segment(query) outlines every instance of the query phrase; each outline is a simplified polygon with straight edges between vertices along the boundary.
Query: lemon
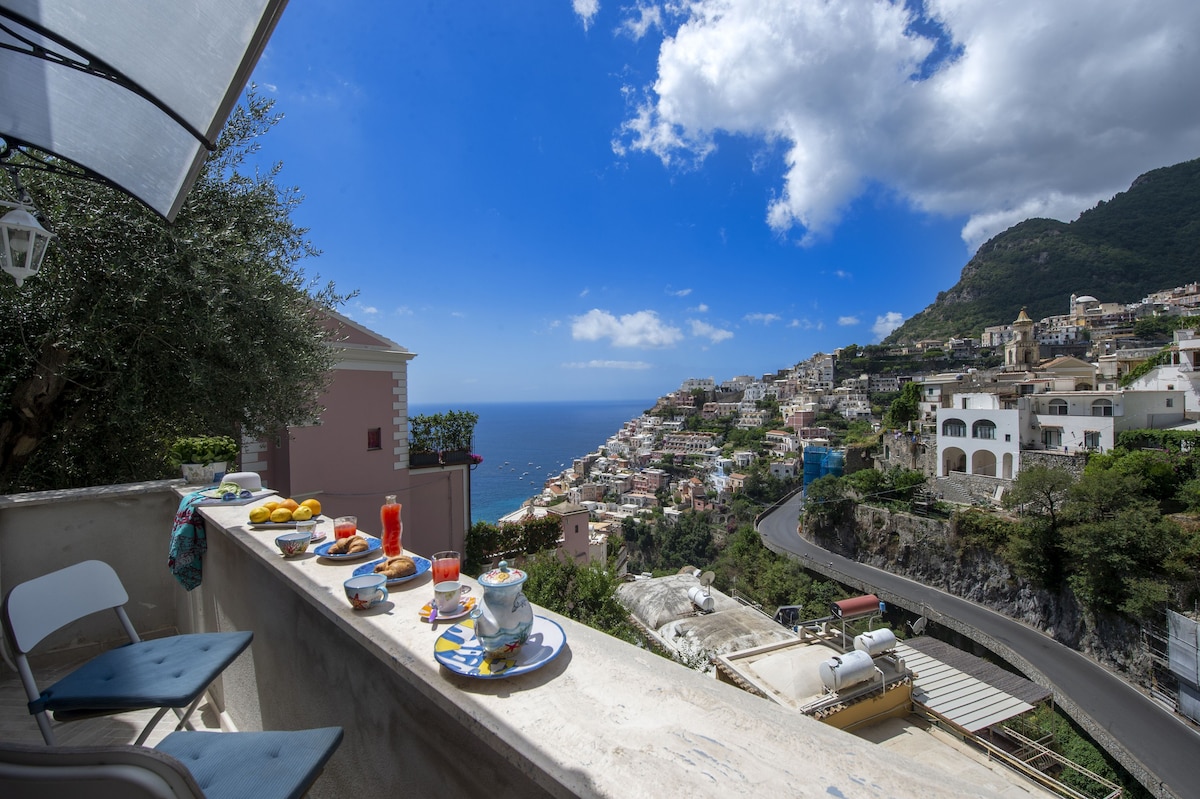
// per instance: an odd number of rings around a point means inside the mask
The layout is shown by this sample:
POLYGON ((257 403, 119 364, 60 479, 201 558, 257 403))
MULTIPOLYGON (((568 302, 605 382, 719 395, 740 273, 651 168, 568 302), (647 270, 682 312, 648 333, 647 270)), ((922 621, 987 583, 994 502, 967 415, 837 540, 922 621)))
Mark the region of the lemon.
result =
POLYGON ((277 523, 284 523, 292 520, 292 511, 284 507, 280 507, 271 512, 270 517, 270 521, 277 523))
POLYGON ((250 509, 249 514, 249 521, 252 523, 262 523, 267 521, 270 519, 272 511, 264 505, 256 507, 250 509))
POLYGON ((301 505, 291 512, 291 519, 294 521, 303 521, 311 519, 313 515, 313 512, 311 508, 305 505, 301 505))
POLYGON ((280 507, 280 502, 271 500, 265 503, 262 507, 267 509, 269 513, 280 507))
POLYGON ((304 500, 300 503, 302 506, 306 506, 310 508, 314 516, 321 514, 322 510, 321 502, 314 498, 304 500))

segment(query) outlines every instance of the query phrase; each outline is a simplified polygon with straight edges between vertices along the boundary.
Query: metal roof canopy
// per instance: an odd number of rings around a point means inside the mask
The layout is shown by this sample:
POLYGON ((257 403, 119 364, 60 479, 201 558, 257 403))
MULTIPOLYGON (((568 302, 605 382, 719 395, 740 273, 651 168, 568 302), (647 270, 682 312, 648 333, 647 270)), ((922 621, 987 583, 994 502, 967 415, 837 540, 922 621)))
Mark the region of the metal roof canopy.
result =
POLYGON ((0 0, 0 138, 58 156, 99 176, 133 196, 170 221, 174 219, 242 91, 283 9, 287 0, 191 0, 184 2, 29 0, 0 0))
POLYGON ((1006 691, 991 685, 941 661, 936 657, 908 646, 906 642, 898 645, 896 651, 914 673, 913 700, 965 731, 975 733, 1031 710, 1034 706, 1006 691))

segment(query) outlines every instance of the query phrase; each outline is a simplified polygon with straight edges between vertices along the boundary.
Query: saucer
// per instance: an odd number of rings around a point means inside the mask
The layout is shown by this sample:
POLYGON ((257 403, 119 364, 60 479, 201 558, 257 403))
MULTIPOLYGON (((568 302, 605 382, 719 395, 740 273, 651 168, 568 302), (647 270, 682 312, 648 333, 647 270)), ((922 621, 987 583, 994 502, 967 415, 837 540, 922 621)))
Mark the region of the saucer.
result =
MULTIPOLYGON (((453 613, 443 613, 439 612, 436 619, 437 622, 446 621, 461 618, 469 614, 477 602, 474 597, 468 597, 462 602, 460 602, 459 609, 453 613)), ((428 622, 433 602, 431 601, 423 606, 419 612, 420 619, 424 622, 428 622)))

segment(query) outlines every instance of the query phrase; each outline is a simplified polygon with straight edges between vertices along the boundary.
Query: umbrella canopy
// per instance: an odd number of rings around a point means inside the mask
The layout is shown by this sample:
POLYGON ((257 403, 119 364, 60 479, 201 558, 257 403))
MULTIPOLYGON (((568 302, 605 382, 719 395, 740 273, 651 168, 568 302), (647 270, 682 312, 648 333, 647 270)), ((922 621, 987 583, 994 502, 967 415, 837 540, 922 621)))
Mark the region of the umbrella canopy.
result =
POLYGON ((184 2, 33 0, 0 0, 0 136, 11 145, 26 145, 70 161, 126 191, 169 220, 173 220, 246 83, 287 0, 191 0, 184 2))

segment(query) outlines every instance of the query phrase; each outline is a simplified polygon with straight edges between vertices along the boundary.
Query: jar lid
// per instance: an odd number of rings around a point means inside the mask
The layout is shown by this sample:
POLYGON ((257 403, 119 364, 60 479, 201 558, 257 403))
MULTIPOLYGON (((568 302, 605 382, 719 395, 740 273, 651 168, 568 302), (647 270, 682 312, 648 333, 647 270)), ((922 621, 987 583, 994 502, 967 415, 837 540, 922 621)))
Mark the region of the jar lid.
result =
POLYGON ((507 561, 502 560, 495 569, 480 575, 479 582, 485 586, 503 586, 518 585, 526 579, 527 575, 524 571, 514 568, 510 569, 507 561))

